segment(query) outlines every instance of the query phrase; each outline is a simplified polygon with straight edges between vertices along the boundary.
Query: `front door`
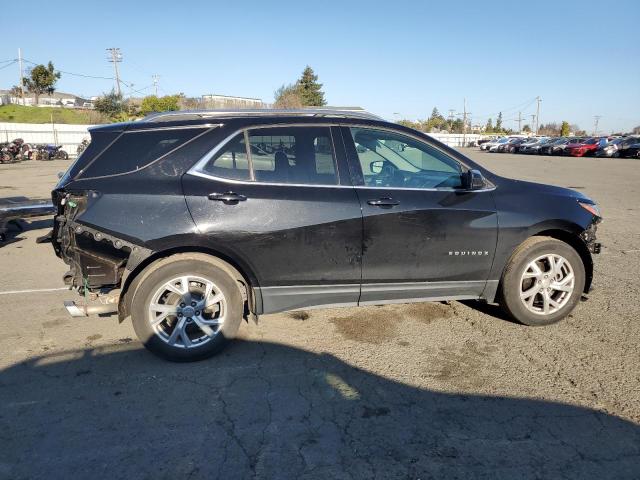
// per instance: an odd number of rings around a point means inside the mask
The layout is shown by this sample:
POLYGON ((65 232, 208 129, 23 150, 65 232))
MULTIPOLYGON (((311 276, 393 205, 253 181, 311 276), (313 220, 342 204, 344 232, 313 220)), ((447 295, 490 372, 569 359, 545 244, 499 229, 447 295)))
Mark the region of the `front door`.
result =
POLYGON ((363 237, 362 285, 360 303, 364 304, 382 301, 404 301, 449 298, 453 299, 478 298, 484 290, 495 252, 497 236, 497 216, 491 189, 479 191, 469 191, 462 188, 462 175, 466 167, 434 145, 409 135, 387 129, 355 128, 342 127, 342 132, 364 218, 363 237))

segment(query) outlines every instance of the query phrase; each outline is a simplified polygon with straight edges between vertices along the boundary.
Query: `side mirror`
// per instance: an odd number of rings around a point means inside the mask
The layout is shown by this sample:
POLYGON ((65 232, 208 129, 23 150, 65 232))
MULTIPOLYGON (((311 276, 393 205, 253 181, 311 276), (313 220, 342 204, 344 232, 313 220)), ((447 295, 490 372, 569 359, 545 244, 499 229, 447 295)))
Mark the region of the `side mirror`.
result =
POLYGON ((374 161, 370 163, 369 168, 371 172, 372 173, 377 174, 381 173, 384 165, 384 161, 378 160, 380 161, 374 161))
POLYGON ((64 176, 64 172, 58 172, 57 175, 58 179, 60 179, 64 176))
POLYGON ((464 187, 468 190, 480 190, 486 187, 486 182, 482 174, 479 170, 471 169, 464 174, 463 175, 464 183, 464 187))

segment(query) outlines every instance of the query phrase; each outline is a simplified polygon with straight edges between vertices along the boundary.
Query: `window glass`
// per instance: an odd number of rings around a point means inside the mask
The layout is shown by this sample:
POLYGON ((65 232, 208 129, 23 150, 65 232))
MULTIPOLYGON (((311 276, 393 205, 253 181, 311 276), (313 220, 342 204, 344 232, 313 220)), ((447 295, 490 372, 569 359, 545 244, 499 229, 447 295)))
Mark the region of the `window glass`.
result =
POLYGON ((440 188, 444 187, 455 188, 462 187, 462 170, 460 164, 437 149, 426 144, 395 133, 379 130, 352 128, 351 131, 364 178, 365 185, 375 187, 408 188, 440 188))
POLYGON ((336 172, 334 154, 329 127, 275 127, 269 128, 253 129, 249 131, 249 140, 251 152, 251 158, 257 182, 284 183, 328 185, 338 184, 336 172))
MULTIPOLYGON (((148 131, 140 131, 124 132, 107 150, 102 153, 91 163, 87 166, 80 178, 85 178, 131 172, 144 167, 203 132, 203 129, 175 129, 148 131)), ((90 153, 98 149, 98 145, 93 146, 94 142, 92 134, 92 141, 87 150, 81 157, 83 161, 88 157, 90 153)), ((107 140, 110 135, 106 135, 107 140)))
POLYGON ((203 168, 202 172, 225 178, 243 180, 250 180, 250 174, 244 134, 240 133, 229 142, 210 159, 203 168))

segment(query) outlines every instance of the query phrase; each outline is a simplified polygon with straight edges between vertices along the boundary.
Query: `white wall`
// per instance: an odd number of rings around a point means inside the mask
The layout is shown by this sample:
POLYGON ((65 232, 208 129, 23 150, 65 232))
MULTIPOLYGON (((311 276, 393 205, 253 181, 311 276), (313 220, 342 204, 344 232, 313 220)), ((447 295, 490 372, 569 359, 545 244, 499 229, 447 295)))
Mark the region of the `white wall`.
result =
MULTIPOLYGON (((89 137, 87 129, 93 125, 45 124, 7 123, 0 122, 0 143, 11 141, 15 138, 23 138, 26 143, 35 144, 46 144, 50 143, 63 145, 63 149, 67 151, 71 156, 75 155, 77 146, 85 138, 89 137)), ((458 134, 430 133, 430 136, 452 147, 459 147, 463 146, 463 134, 458 134)), ((474 145, 476 141, 485 136, 478 134, 466 134, 466 146, 474 145)))
POLYGON ((428 133, 428 135, 451 147, 455 147, 470 146, 475 145, 475 142, 481 138, 485 137, 485 135, 475 134, 466 134, 466 137, 461 134, 428 133), (465 144, 463 146, 463 138, 465 144))
POLYGON ((0 122, 0 143, 9 142, 16 138, 22 138, 26 143, 33 144, 51 144, 62 145, 64 150, 71 156, 75 156, 77 147, 81 143, 84 138, 90 138, 87 129, 93 125, 46 124, 10 123, 4 122, 0 122))

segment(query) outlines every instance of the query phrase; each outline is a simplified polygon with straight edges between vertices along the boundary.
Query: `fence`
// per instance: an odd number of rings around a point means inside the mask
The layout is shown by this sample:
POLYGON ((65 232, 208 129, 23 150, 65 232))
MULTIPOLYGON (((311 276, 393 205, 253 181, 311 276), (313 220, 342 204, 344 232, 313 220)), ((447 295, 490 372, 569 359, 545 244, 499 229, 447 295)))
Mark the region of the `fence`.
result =
POLYGON ((476 145, 478 140, 487 136, 483 135, 477 134, 455 134, 433 133, 428 133, 428 135, 451 147, 455 147, 472 146, 476 145))
POLYGON ((93 125, 46 124, 6 123, 0 122, 0 143, 9 142, 17 138, 21 138, 27 143, 32 145, 37 144, 51 144, 62 145, 62 147, 71 157, 76 155, 77 147, 85 138, 89 139, 88 128, 93 125))
MULTIPOLYGON (((68 152, 70 156, 75 156, 77 147, 84 139, 89 137, 88 130, 86 130, 93 125, 44 124, 5 123, 0 122, 0 143, 5 142, 9 142, 16 138, 22 138, 26 143, 33 144, 51 144, 62 145, 64 150, 68 152)), ((477 140, 485 136, 476 134, 467 134, 466 136, 459 134, 429 133, 430 136, 452 147, 472 146, 476 144, 477 140)))

